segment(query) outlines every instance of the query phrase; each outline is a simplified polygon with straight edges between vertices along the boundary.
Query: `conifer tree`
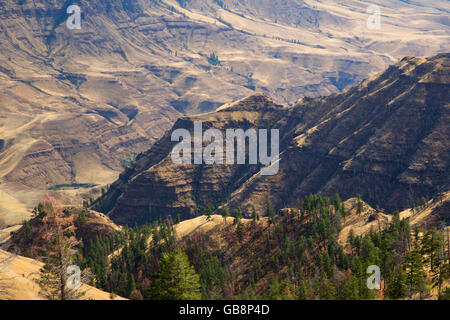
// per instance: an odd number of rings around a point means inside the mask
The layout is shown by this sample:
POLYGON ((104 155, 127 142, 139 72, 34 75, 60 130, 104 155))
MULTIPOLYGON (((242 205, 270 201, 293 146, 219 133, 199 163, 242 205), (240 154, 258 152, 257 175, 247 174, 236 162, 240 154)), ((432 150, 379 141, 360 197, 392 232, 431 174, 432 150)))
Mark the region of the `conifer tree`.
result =
POLYGON ((406 264, 405 264, 407 276, 407 281, 409 288, 409 293, 410 299, 415 292, 422 292, 422 287, 426 279, 426 273, 424 269, 423 262, 423 257, 418 247, 417 241, 414 244, 414 248, 407 254, 406 259, 406 264))
POLYGON ((224 220, 225 223, 226 221, 226 220, 230 215, 228 208, 225 204, 222 209, 222 216, 224 220))
POLYGON ((306 281, 301 281, 299 286, 298 293, 298 300, 307 300, 309 299, 308 294, 308 290, 306 285, 306 281))
POLYGON ((346 300, 355 300, 359 299, 358 288, 358 283, 356 277, 354 277, 350 275, 346 275, 342 287, 341 299, 346 300))
POLYGON ((197 300, 201 299, 199 275, 195 271, 195 270, 190 264, 187 256, 181 249, 177 249, 170 253, 164 253, 160 261, 160 269, 156 275, 155 279, 151 284, 148 290, 147 298, 154 300, 197 300))
POLYGON ((209 221, 211 218, 212 212, 213 214, 213 209, 211 205, 209 205, 211 204, 207 205, 206 210, 206 214, 205 212, 206 218, 209 221))
POLYGON ((129 274, 128 278, 127 289, 127 296, 130 297, 132 292, 136 290, 136 286, 135 281, 133 274, 129 274))
POLYGON ((266 299, 271 300, 281 300, 280 287, 279 281, 277 279, 273 278, 269 280, 270 281, 265 293, 266 297, 266 299))
POLYGON ((36 281, 40 288, 40 294, 50 300, 78 300, 86 293, 73 286, 69 285, 69 279, 73 274, 69 272, 69 268, 74 262, 74 252, 73 247, 68 240, 62 233, 57 233, 49 247, 45 264, 40 271, 40 278, 36 281))
POLYGON ((267 194, 266 199, 266 214, 268 218, 269 222, 269 224, 271 224, 273 223, 274 215, 274 210, 273 210, 271 202, 269 197, 267 194))
POLYGON ((399 268, 393 272, 387 280, 387 287, 385 291, 385 296, 391 299, 400 299, 406 296, 408 292, 407 285, 407 278, 405 273, 402 268, 399 268))
POLYGON ((445 263, 446 258, 445 253, 445 244, 444 239, 442 233, 435 228, 434 228, 429 231, 423 236, 423 254, 429 258, 427 260, 430 264, 430 268, 432 280, 432 286, 438 288, 438 295, 441 295, 442 285, 449 276, 448 264, 445 263))
POLYGON ((31 240, 31 237, 32 229, 30 225, 29 221, 25 221, 24 226, 24 236, 27 241, 31 240))
POLYGON ((315 284, 315 289, 316 297, 321 300, 335 300, 336 298, 336 290, 333 282, 329 279, 327 277, 325 273, 322 273, 322 275, 316 279, 315 284))
POLYGON ((357 201, 356 212, 359 216, 362 213, 363 209, 363 202, 362 202, 360 194, 357 194, 357 201))
POLYGON ((254 206, 252 204, 252 210, 251 214, 253 222, 256 223, 258 220, 259 222, 259 216, 256 211, 254 206))
POLYGON ((76 243, 75 239, 66 237, 63 231, 62 220, 63 212, 57 206, 55 200, 47 199, 44 203, 44 207, 43 211, 47 215, 44 220, 47 224, 51 224, 56 228, 56 232, 51 235, 50 243, 47 249, 44 266, 40 270, 40 278, 36 280, 40 288, 40 294, 50 300, 75 300, 80 299, 86 293, 79 289, 81 284, 81 273, 80 276, 80 284, 70 283, 75 271, 71 271, 71 267, 74 266, 75 256, 76 251, 74 247, 76 243))

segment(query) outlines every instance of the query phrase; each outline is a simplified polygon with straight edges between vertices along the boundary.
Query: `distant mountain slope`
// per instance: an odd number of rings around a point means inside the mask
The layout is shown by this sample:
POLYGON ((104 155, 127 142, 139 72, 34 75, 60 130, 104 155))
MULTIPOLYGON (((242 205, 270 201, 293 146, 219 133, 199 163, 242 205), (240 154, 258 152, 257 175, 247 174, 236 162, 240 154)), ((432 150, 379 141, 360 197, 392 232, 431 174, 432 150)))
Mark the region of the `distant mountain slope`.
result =
POLYGON ((170 152, 175 143, 170 141, 171 132, 167 133, 154 147, 139 157, 134 167, 125 171, 95 206, 97 210, 110 211, 112 219, 121 223, 143 222, 169 214, 183 214, 185 219, 203 212, 207 206, 217 207, 226 203, 231 208, 240 208, 248 215, 253 204, 262 215, 268 195, 276 208, 295 206, 297 199, 312 193, 331 195, 338 193, 345 199, 361 194, 362 198, 372 206, 384 206, 389 212, 410 207, 421 197, 432 197, 439 191, 449 190, 450 138, 450 90, 450 54, 442 54, 431 58, 405 58, 382 73, 343 93, 315 99, 304 99, 291 109, 278 106, 262 95, 255 95, 212 113, 183 118, 177 121, 172 130, 182 127, 192 131, 194 121, 201 120, 205 127, 213 127, 223 130, 230 128, 280 128, 280 172, 273 176, 261 176, 257 165, 226 166, 220 165, 174 165, 170 157, 170 152))
POLYGON ((210 111, 224 103, 261 91, 272 97, 276 103, 293 104, 300 96, 320 96, 343 90, 405 55, 429 55, 449 51, 447 2, 419 2, 379 1, 383 16, 381 30, 367 30, 367 8, 374 1, 262 1, 256 0, 234 1, 196 0, 186 1, 164 0, 59 1, 51 0, 5 0, 0 5, 0 182, 0 194, 0 216, 8 216, 8 224, 21 222, 26 214, 25 209, 34 206, 45 190, 63 185, 96 184, 105 185, 115 180, 123 165, 136 154, 149 148, 181 115, 210 111), (67 9, 70 4, 79 4, 82 13, 81 30, 66 29, 67 9), (211 64, 208 59, 214 51, 220 60, 211 64))

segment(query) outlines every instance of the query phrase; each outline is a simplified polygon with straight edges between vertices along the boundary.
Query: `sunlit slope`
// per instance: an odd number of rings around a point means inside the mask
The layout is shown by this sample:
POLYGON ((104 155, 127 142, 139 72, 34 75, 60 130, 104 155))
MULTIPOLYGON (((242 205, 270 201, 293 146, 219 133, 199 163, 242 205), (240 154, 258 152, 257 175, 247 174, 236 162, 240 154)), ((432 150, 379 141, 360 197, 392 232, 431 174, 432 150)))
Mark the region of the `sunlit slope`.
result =
MULTIPOLYGON (((6 293, 0 293, 0 300, 41 300, 44 298, 39 295, 39 286, 34 282, 39 276, 39 271, 43 264, 35 260, 12 254, 2 250, 0 250, 0 261, 5 261, 0 267, 0 279, 2 279, 2 284, 6 289, 6 293)), ((81 290, 87 293, 82 299, 95 300, 125 300, 118 296, 112 296, 108 293, 87 285, 83 285, 81 290)))
POLYGON ((181 214, 184 219, 203 213, 211 205, 217 208, 226 203, 230 208, 239 208, 248 216, 253 206, 261 213, 265 212, 266 197, 269 197, 276 208, 295 206, 297 200, 310 194, 321 194, 331 196, 338 192, 344 200, 355 196, 358 192, 370 206, 384 205, 388 213, 410 207, 421 197, 432 198, 440 191, 447 191, 449 187, 449 94, 449 53, 428 58, 406 58, 391 66, 385 71, 363 82, 344 93, 313 99, 303 99, 292 108, 282 107, 263 95, 254 95, 222 107, 216 112, 181 118, 161 140, 139 158, 135 166, 125 171, 104 196, 94 205, 98 210, 111 213, 111 217, 121 223, 143 222, 160 216, 181 214), (202 121, 205 126, 216 128, 223 132, 227 129, 276 128, 280 130, 280 151, 279 172, 271 176, 261 176, 259 165, 218 165, 173 164, 170 153, 175 143, 170 140, 171 132, 179 128, 192 130, 194 121, 202 121))
POLYGON ((444 1, 305 1, 294 0, 278 2, 264 0, 232 1, 192 0, 183 8, 175 0, 151 1, 79 1, 82 12, 82 30, 68 30, 66 26, 68 1, 64 4, 56 0, 22 1, 5 0, 0 6, 0 167, 1 189, 26 207, 30 207, 29 200, 20 191, 30 187, 37 195, 50 188, 61 185, 92 184, 105 185, 115 180, 126 162, 136 154, 149 148, 181 115, 210 111, 225 103, 238 100, 259 90, 272 97, 276 103, 293 104, 302 96, 322 96, 345 89, 406 55, 430 55, 448 50, 448 2, 444 1), (367 29, 367 7, 375 3, 381 7, 382 18, 380 31, 367 29), (219 56, 220 65, 211 65, 207 59, 213 51, 219 56))

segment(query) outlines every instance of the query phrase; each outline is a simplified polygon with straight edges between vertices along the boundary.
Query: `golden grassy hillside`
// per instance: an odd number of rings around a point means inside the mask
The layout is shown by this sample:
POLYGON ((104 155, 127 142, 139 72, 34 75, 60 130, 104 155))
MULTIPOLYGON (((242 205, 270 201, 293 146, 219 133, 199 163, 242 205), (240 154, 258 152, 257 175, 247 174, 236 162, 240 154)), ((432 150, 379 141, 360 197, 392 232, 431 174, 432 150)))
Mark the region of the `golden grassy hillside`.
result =
MULTIPOLYGON (((299 97, 325 95, 345 89, 406 55, 431 55, 448 50, 448 18, 445 12, 446 1, 417 1, 413 4, 395 1, 378 1, 382 14, 382 27, 379 31, 366 29, 367 8, 374 1, 299 1, 223 1, 223 7, 213 0, 193 0, 183 9, 176 0, 150 1, 128 1, 124 6, 121 1, 79 1, 83 14, 82 29, 70 31, 65 26, 67 5, 55 0, 21 1, 5 0, 0 8, 0 192, 0 217, 5 218, 8 224, 20 223, 45 190, 54 187, 74 188, 78 184, 107 185, 117 178, 123 164, 151 146, 181 115, 210 111, 224 103, 240 99, 257 91, 270 95, 276 103, 293 104, 299 97), (213 51, 219 56, 220 65, 213 66, 207 59, 213 51)), ((80 197, 71 193, 68 201, 80 197)))
MULTIPOLYGON (((0 249, 0 278, 0 288, 5 288, 4 290, 0 289, 0 300, 40 300, 44 299, 39 295, 39 287, 34 281, 39 275, 39 270, 44 264, 38 261, 9 253, 0 249)), ((87 292, 83 299, 94 300, 125 300, 118 296, 111 297, 109 293, 99 290, 98 289, 84 284, 80 290, 87 292)))
POLYGON ((381 73, 342 93, 314 99, 303 99, 292 108, 282 107, 260 93, 224 106, 213 112, 180 118, 169 132, 148 151, 141 155, 134 166, 125 171, 109 190, 94 206, 98 211, 111 213, 111 218, 118 223, 145 223, 160 215, 181 215, 184 220, 203 213, 210 204, 216 209, 226 203, 230 209, 241 208, 244 215, 249 216, 252 206, 262 215, 268 195, 276 208, 294 207, 298 200, 310 194, 339 195, 346 200, 360 193, 364 201, 374 207, 381 205, 390 213, 411 207, 419 198, 434 198, 438 190, 448 191, 449 137, 449 53, 428 58, 404 58, 381 73), (279 172, 271 176, 261 176, 259 165, 216 165, 173 164, 171 151, 175 143, 170 141, 171 131, 181 128, 192 131, 195 121, 202 121, 205 127, 213 127, 225 133, 226 129, 272 128, 280 130, 280 149, 279 172), (148 197, 156 193, 159 197, 148 197))

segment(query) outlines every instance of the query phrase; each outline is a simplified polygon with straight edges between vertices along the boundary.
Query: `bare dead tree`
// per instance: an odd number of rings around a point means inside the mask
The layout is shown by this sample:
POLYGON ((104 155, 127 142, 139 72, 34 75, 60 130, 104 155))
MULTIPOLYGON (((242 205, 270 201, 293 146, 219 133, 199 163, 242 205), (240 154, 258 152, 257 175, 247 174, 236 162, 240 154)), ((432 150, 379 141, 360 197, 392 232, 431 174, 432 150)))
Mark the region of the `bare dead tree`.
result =
POLYGON ((66 218, 62 209, 57 204, 55 200, 48 198, 43 202, 46 215, 44 221, 49 231, 48 237, 49 245, 47 250, 47 254, 43 259, 45 264, 40 271, 40 276, 36 281, 40 288, 40 294, 44 297, 50 300, 75 300, 82 299, 86 292, 81 290, 81 284, 89 278, 89 273, 82 274, 77 266, 74 265, 74 257, 76 253, 75 247, 78 243, 75 237, 67 235, 67 233, 71 234, 73 230, 70 229, 72 225, 64 223, 66 218))

